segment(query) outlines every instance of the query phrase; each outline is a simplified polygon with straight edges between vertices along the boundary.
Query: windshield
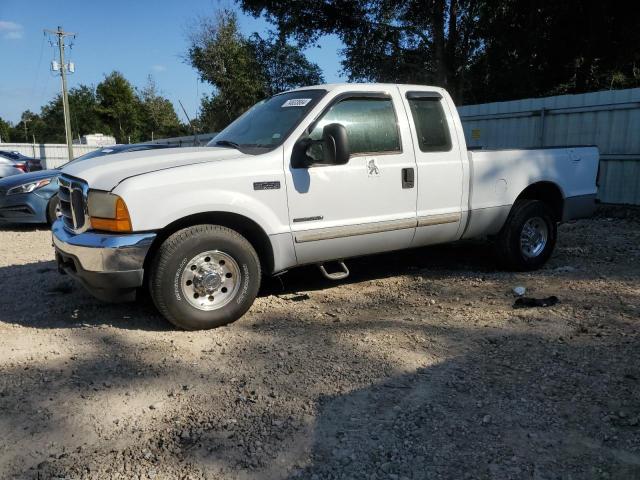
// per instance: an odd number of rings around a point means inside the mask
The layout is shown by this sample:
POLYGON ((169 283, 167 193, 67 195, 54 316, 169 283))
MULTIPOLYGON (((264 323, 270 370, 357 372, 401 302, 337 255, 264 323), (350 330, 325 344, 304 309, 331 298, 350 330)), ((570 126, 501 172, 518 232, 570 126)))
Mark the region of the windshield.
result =
POLYGON ((321 98, 326 94, 326 90, 314 89, 283 93, 259 102, 233 122, 209 142, 207 146, 223 146, 240 149, 249 147, 271 149, 281 144, 290 133, 321 98))

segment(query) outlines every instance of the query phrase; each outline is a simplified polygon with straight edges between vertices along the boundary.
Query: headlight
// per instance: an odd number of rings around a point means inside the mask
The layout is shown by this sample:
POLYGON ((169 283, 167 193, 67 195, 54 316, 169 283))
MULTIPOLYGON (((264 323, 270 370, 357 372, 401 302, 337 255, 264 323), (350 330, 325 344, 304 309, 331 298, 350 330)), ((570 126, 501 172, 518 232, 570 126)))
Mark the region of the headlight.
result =
POLYGON ((7 195, 33 192, 35 190, 43 187, 51 183, 51 179, 44 179, 37 181, 31 182, 16 186, 12 188, 7 191, 7 195))
POLYGON ((88 197, 88 211, 92 228, 98 230, 121 232, 129 232, 132 230, 130 216, 126 205, 123 199, 117 195, 108 192, 100 191, 90 191, 88 197))

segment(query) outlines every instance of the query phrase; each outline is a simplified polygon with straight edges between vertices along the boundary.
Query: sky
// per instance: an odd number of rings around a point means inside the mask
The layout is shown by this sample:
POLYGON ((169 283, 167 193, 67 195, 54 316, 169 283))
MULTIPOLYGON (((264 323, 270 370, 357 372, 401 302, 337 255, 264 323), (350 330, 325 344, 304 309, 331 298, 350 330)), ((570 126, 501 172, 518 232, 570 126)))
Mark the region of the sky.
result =
MULTIPOLYGON (((128 0, 0 0, 0 57, 2 66, 0 76, 0 118, 17 123, 22 112, 27 109, 36 112, 60 92, 60 76, 50 71, 50 64, 57 52, 50 45, 42 29, 56 29, 59 25, 66 31, 77 33, 72 48, 67 54, 69 60, 75 63, 75 73, 68 77, 69 88, 82 84, 97 85, 110 71, 119 70, 134 86, 143 87, 150 73, 162 94, 173 102, 181 120, 186 120, 178 103, 180 99, 191 118, 195 116, 202 94, 211 92, 211 86, 199 81, 196 71, 185 63, 189 26, 198 16, 211 15, 219 8, 230 8, 238 12, 242 32, 248 35, 254 32, 265 34, 272 26, 263 19, 257 19, 243 14, 231 0, 182 0, 178 1, 128 0)), ((343 46, 337 37, 321 38, 317 45, 306 50, 307 57, 320 66, 327 82, 345 81, 341 71, 339 51, 343 46)))

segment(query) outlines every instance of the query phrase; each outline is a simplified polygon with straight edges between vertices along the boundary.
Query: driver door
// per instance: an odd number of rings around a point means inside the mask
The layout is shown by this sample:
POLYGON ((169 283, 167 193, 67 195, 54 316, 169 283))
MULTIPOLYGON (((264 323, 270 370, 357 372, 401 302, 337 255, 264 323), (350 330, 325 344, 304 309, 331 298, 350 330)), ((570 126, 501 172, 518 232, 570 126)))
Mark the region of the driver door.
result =
MULTIPOLYGON (((417 190, 414 179, 416 166, 407 123, 400 121, 394 105, 401 105, 398 92, 394 90, 390 93, 351 93, 336 97, 307 131, 313 140, 321 140, 323 126, 332 123, 339 123, 345 126, 349 143, 350 159, 345 165, 316 165, 304 168, 294 168, 290 162, 286 176, 290 222, 298 264, 312 263, 404 248, 410 245, 415 231, 417 190)), ((320 142, 307 149, 307 155, 316 159, 324 154, 320 142)))

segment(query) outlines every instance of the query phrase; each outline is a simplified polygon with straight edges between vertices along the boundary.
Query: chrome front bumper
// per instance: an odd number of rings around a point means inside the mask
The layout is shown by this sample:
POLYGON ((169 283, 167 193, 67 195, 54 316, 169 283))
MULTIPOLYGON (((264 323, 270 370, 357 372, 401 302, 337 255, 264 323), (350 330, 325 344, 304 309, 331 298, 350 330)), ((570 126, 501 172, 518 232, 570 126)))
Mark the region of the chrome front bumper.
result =
POLYGON ((142 285, 144 276, 144 260, 156 236, 156 233, 122 234, 110 234, 87 231, 79 234, 73 234, 66 229, 62 221, 58 220, 52 225, 52 237, 59 269, 82 282, 91 293, 100 298, 107 300, 117 300, 121 297, 130 297, 131 291, 142 285))

